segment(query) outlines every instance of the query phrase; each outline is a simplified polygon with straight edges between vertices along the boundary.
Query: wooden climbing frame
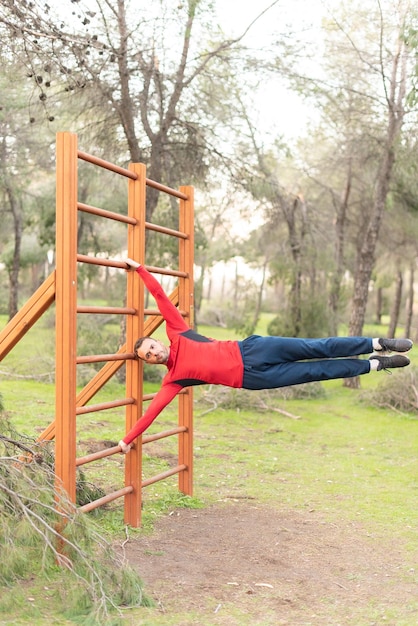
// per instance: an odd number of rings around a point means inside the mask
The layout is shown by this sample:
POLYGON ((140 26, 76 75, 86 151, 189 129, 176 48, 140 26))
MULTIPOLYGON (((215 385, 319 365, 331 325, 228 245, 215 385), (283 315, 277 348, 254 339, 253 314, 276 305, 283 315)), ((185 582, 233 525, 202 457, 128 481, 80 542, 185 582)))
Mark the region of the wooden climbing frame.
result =
MULTIPOLYGON (((144 308, 144 285, 135 272, 127 272, 126 305, 118 307, 80 306, 77 300, 77 272, 79 264, 85 263, 126 269, 126 264, 121 261, 77 254, 77 223, 79 211, 87 212, 108 220, 114 220, 126 224, 128 257, 135 259, 152 272, 177 278, 178 286, 169 297, 189 323, 193 327, 193 278, 194 246, 193 187, 183 186, 175 190, 146 178, 146 167, 142 164, 130 164, 128 170, 78 150, 77 135, 65 132, 57 134, 56 153, 56 269, 0 335, 0 359, 9 351, 55 299, 56 309, 56 406, 55 421, 40 435, 39 440, 55 439, 55 467, 57 487, 64 490, 72 502, 76 503, 76 475, 77 467, 120 452, 119 445, 82 457, 76 458, 76 436, 78 415, 125 406, 126 431, 130 430, 142 414, 143 403, 152 399, 155 394, 143 395, 142 363, 133 357, 133 345, 138 337, 151 335, 164 322, 158 311, 144 308), (78 202, 77 193, 78 166, 80 159, 128 180, 128 205, 127 216, 78 202), (85 356, 77 356, 77 316, 81 314, 109 314, 126 316, 126 342, 116 353, 85 356), (179 266, 177 270, 147 266, 145 244, 147 230, 152 230, 177 239, 179 248, 179 266), (146 187, 152 187, 179 200, 179 231, 146 221, 146 187), (121 367, 126 363, 126 384, 125 397, 105 403, 87 404, 121 367), (104 362, 104 367, 76 394, 77 364, 104 362)), ((177 473, 179 490, 188 495, 193 495, 193 402, 192 389, 188 388, 178 396, 178 424, 166 431, 154 435, 139 437, 130 453, 125 458, 125 484, 122 488, 80 508, 86 512, 123 496, 125 507, 125 522, 136 528, 141 522, 142 488, 177 473), (178 462, 176 466, 156 476, 142 480, 142 445, 169 436, 178 436, 178 462)))

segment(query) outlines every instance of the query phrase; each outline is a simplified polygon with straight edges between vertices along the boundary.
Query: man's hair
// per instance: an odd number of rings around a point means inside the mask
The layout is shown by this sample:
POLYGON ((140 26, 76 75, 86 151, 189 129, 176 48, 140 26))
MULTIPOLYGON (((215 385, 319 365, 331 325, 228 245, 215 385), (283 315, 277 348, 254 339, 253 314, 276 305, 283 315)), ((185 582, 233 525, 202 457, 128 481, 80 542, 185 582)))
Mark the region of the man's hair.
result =
POLYGON ((137 353, 137 350, 141 347, 144 340, 148 338, 148 337, 145 336, 143 337, 138 338, 134 345, 134 350, 135 358, 140 359, 140 358, 137 353))

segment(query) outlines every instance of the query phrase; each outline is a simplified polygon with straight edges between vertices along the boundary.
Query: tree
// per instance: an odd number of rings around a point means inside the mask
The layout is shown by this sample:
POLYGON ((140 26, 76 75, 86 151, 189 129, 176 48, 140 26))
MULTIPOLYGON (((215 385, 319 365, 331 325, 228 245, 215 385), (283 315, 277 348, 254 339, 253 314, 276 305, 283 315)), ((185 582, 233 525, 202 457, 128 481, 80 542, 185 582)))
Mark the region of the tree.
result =
MULTIPOLYGON (((358 335, 362 334, 368 297, 369 285, 374 264, 379 234, 390 186, 398 143, 405 117, 407 104, 409 59, 410 51, 404 37, 407 16, 405 12, 405 6, 400 5, 401 10, 394 30, 395 37, 392 50, 388 49, 384 44, 385 27, 382 13, 380 17, 380 32, 381 36, 376 56, 372 61, 381 78, 383 90, 383 105, 382 110, 386 118, 379 138, 380 148, 380 154, 377 162, 374 197, 366 227, 363 232, 363 236, 359 242, 357 264, 354 280, 351 317, 349 323, 349 330, 351 335, 358 335)), ((347 379, 345 385, 351 387, 359 387, 358 379, 351 380, 347 379)))
MULTIPOLYGON (((2 243, 7 246, 2 255, 7 270, 9 282, 9 302, 8 307, 9 319, 16 314, 19 304, 19 275, 22 264, 22 244, 25 226, 32 221, 30 215, 33 204, 34 188, 46 174, 44 169, 49 163, 50 153, 46 150, 39 150, 39 143, 42 139, 32 125, 26 114, 26 103, 27 91, 12 79, 19 68, 15 63, 4 64, 0 76, 0 89, 2 96, 0 111, 0 197, 1 201, 0 212, 2 219, 2 243), (34 159, 35 154, 39 157, 36 163, 34 159)), ((28 264, 35 259, 32 254, 32 259, 28 259, 28 264)))
MULTIPOLYGON (((241 38, 226 39, 214 25, 208 4, 202 0, 186 0, 181 3, 165 0, 159 3, 97 0, 96 4, 76 2, 71 16, 62 5, 51 7, 37 0, 29 4, 24 0, 2 2, 0 18, 3 34, 3 45, 8 44, 9 54, 18 55, 26 64, 30 78, 44 106, 58 115, 60 109, 54 101, 62 101, 63 92, 50 90, 54 83, 61 85, 70 96, 88 93, 90 112, 96 128, 96 137, 108 130, 114 136, 123 134, 125 153, 131 161, 147 163, 149 177, 174 187, 185 181, 191 184, 204 179, 210 165, 220 155, 219 144, 223 139, 217 127, 234 107, 227 108, 232 98, 227 86, 234 74, 230 52, 236 48, 241 38)), ((159 192, 152 188, 147 191, 147 220, 151 219, 157 205, 159 192)))
POLYGON ((405 336, 410 337, 413 333, 412 324, 414 305, 414 279, 418 246, 418 225, 417 221, 418 203, 417 162, 417 144, 415 135, 413 131, 409 136, 404 133, 403 140, 397 151, 397 159, 394 166, 393 178, 387 205, 386 218, 382 226, 377 264, 376 269, 379 276, 386 275, 390 272, 395 278, 396 289, 393 298, 390 323, 388 334, 393 335, 398 325, 403 321, 400 319, 401 309, 402 283, 406 286, 405 295, 406 302, 404 332, 405 336))
POLYGON ((353 304, 349 328, 352 335, 361 334, 364 322, 365 313, 368 297, 368 289, 375 259, 375 255, 381 223, 386 203, 395 158, 396 144, 399 138, 405 116, 406 74, 408 52, 402 37, 402 29, 398 34, 397 46, 391 60, 391 69, 390 78, 386 78, 385 72, 381 73, 385 92, 387 110, 386 127, 380 139, 382 148, 376 174, 374 200, 358 253, 357 267, 354 279, 353 304))
MULTIPOLYGON (((263 206, 270 233, 275 233, 276 237, 275 253, 270 257, 270 267, 273 277, 282 274, 285 269, 286 281, 289 286, 288 301, 288 315, 289 321, 287 329, 294 336, 299 336, 302 325, 302 288, 305 272, 305 262, 309 246, 307 242, 310 236, 310 225, 309 208, 302 194, 288 190, 281 179, 283 166, 281 160, 283 146, 277 141, 275 147, 266 151, 259 145, 253 127, 248 119, 250 142, 256 163, 255 166, 247 153, 241 160, 246 164, 239 167, 236 177, 257 202, 263 206), (279 245, 278 233, 282 233, 280 238, 283 244, 283 249, 279 245), (287 230, 286 235, 283 239, 283 229, 287 230)), ((243 146, 244 151, 249 149, 243 146)))
MULTIPOLYGON (((347 244, 352 242, 356 257, 352 266, 353 285, 349 331, 353 335, 362 334, 368 300, 370 282, 376 259, 377 247, 388 200, 396 155, 399 149, 406 113, 411 110, 411 91, 415 72, 412 46, 410 42, 414 16, 412 4, 406 1, 394 4, 388 1, 367 2, 333 5, 324 21, 324 53, 320 71, 310 74, 306 70, 306 64, 294 58, 289 67, 288 76, 294 86, 312 99, 319 112, 329 140, 333 140, 336 148, 333 164, 329 163, 332 195, 335 208, 335 270, 330 302, 335 314, 339 297, 339 288, 347 250, 347 244)), ((315 176, 324 186, 325 177, 323 171, 315 176)), ((359 381, 351 379, 346 385, 357 385, 359 381)), ((283 63, 280 58, 276 63, 283 72, 283 63)), ((312 164, 312 159, 305 155, 305 162, 312 164)))

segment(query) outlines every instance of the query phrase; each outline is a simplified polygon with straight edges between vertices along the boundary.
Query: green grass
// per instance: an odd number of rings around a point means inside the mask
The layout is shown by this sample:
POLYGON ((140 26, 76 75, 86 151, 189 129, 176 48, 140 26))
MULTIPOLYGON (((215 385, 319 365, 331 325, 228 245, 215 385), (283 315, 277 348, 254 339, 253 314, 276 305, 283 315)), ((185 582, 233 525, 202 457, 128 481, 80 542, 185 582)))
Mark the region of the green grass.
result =
MULTIPOLYGON (((355 519, 375 537, 395 537, 406 548, 406 567, 415 567, 417 546, 416 534, 418 485, 417 422, 415 415, 401 415, 371 406, 367 401, 367 391, 385 382, 386 372, 362 377, 362 391, 344 389, 340 380, 323 383, 325 396, 306 400, 279 400, 277 406, 301 418, 296 420, 271 411, 229 409, 206 412, 207 408, 197 402, 202 390, 196 389, 195 432, 194 499, 186 498, 177 492, 177 477, 147 487, 144 491, 143 528, 129 531, 133 536, 151 532, 156 518, 180 506, 207 506, 214 502, 233 497, 250 497, 261 503, 284 510, 319 511, 332 523, 355 519)), ((50 370, 51 354, 51 330, 39 323, 0 365, 2 371, 0 388, 5 408, 17 430, 34 437, 54 419, 54 384, 19 377, 32 373, 43 374, 50 370)), ((84 454, 93 440, 118 441, 124 430, 124 409, 117 409, 78 417, 79 453, 84 454)), ((34 625, 67 624, 54 609, 47 592, 43 598, 39 584, 23 594, 17 588, 12 621, 0 623, 25 624, 28 612, 34 625), (40 608, 30 612, 24 600, 31 592, 40 608)), ((117 455, 84 469, 87 479, 110 491, 123 485, 123 457, 117 455)), ((144 474, 149 477, 168 468, 168 459, 176 455, 176 440, 172 438, 145 447, 144 474)), ((119 540, 124 534, 122 503, 117 501, 98 513, 97 518, 104 532, 119 540)), ((153 609, 142 609, 129 615, 124 623, 160 626, 179 625, 179 616, 161 615, 153 609)), ((148 433, 162 431, 176 421, 176 401, 153 424, 148 433)), ((123 397, 125 390, 116 382, 110 382, 93 402, 123 397)), ((225 329, 200 327, 199 332, 221 339, 232 337, 225 329)), ((412 626, 403 618, 402 607, 394 607, 396 626, 412 626)), ((236 606, 237 623, 248 623, 236 606)), ((374 336, 386 334, 383 329, 369 328, 374 336)), ((413 362, 418 364, 418 352, 415 347, 411 352, 413 362)), ((262 335, 269 318, 264 317, 259 331, 262 335)), ((159 386, 149 385, 147 391, 154 391, 159 386)))
POLYGON ((281 407, 302 419, 294 420, 269 413, 239 412, 226 411, 221 414, 214 412, 196 420, 196 466, 203 462, 205 470, 204 488, 208 489, 215 479, 215 493, 222 493, 232 489, 269 502, 273 499, 300 508, 319 508, 334 514, 336 508, 350 518, 361 517, 396 535, 415 541, 416 506, 418 463, 416 454, 417 436, 417 423, 415 416, 400 417, 390 412, 376 409, 360 401, 358 392, 343 388, 339 382, 325 383, 327 397, 318 399, 285 401, 281 407), (221 455, 229 469, 228 476, 219 476, 217 459, 221 455), (215 439, 207 436, 212 432, 215 439))

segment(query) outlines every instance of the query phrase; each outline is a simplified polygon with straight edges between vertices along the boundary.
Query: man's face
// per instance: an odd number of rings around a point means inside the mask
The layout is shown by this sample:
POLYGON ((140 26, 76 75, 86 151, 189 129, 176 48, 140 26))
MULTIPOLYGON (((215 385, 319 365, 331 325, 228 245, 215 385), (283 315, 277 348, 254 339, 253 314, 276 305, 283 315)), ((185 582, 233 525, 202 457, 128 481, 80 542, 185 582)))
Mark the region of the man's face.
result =
POLYGON ((160 341, 152 338, 145 338, 142 344, 137 350, 137 356, 141 359, 147 363, 152 364, 166 364, 169 356, 169 348, 160 341))

